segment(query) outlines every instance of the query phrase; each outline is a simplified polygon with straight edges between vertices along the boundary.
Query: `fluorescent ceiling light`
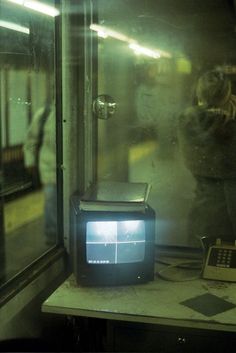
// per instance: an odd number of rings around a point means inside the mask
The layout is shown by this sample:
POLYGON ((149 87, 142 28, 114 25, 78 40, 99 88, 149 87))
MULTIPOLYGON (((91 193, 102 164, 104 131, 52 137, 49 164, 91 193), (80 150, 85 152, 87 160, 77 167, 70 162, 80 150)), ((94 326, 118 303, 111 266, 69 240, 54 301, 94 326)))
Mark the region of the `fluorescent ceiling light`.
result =
POLYGON ((8 0, 9 2, 17 4, 41 13, 52 17, 59 15, 59 11, 54 7, 40 2, 41 1, 29 0, 8 0))
POLYGON ((24 0, 8 0, 8 1, 19 5, 23 5, 24 4, 24 0))
POLYGON ((0 20, 0 27, 2 27, 12 30, 27 34, 31 33, 30 32, 29 28, 25 27, 22 26, 11 22, 0 20))
POLYGON ((139 45, 137 41, 121 33, 115 31, 104 26, 102 26, 95 24, 91 24, 90 27, 91 30, 96 31, 98 36, 103 38, 107 38, 109 37, 128 43, 130 48, 133 49, 136 54, 142 54, 153 58, 157 58, 164 57, 171 58, 171 54, 167 52, 157 49, 158 50, 153 50, 139 45))
POLYGON ((135 43, 132 43, 128 46, 132 49, 133 49, 136 54, 141 54, 154 58, 160 58, 161 55, 160 54, 158 51, 155 51, 148 48, 143 47, 135 43))
POLYGON ((132 40, 132 39, 126 36, 121 33, 117 32, 106 27, 94 24, 91 24, 90 27, 90 29, 95 31, 99 33, 97 34, 102 33, 104 38, 110 37, 111 37, 118 40, 126 42, 131 42, 132 40), (107 36, 105 37, 104 36, 105 34, 107 36))
POLYGON ((102 31, 98 31, 97 33, 99 37, 103 38, 107 38, 108 36, 108 34, 102 31))

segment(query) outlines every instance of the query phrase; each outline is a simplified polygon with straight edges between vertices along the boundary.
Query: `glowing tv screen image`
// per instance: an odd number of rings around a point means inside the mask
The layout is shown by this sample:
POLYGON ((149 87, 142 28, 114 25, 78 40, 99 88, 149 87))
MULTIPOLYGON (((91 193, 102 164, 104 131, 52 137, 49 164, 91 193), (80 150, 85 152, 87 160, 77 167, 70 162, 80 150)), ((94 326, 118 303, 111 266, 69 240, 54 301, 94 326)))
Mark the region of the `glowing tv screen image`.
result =
POLYGON ((86 258, 88 264, 120 264, 142 262, 145 256, 145 243, 146 239, 145 230, 145 224, 144 220, 126 220, 124 221, 88 221, 86 227, 86 258))

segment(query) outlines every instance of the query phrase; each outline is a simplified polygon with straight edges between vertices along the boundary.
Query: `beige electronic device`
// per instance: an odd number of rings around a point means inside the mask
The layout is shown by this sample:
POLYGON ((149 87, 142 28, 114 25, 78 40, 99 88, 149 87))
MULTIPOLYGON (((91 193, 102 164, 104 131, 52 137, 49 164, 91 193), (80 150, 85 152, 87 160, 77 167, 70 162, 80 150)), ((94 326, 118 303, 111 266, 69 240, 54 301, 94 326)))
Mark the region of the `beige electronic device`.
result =
POLYGON ((236 244, 226 244, 222 243, 220 239, 218 239, 215 245, 209 247, 203 271, 202 277, 206 279, 210 279, 219 280, 225 281, 236 282, 236 244))

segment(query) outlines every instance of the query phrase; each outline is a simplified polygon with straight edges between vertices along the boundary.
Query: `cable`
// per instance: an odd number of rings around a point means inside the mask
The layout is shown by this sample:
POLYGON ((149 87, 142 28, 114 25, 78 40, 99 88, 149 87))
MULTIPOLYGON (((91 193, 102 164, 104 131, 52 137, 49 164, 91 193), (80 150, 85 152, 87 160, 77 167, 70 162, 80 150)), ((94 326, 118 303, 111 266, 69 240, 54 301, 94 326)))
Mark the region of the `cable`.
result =
POLYGON ((157 263, 158 263, 170 266, 171 265, 173 265, 179 268, 188 269, 193 269, 191 270, 197 269, 201 269, 202 267, 202 261, 198 260, 194 260, 182 261, 178 263, 173 264, 169 261, 164 259, 159 258, 154 261, 157 263), (188 266, 192 264, 194 266, 188 266), (199 266, 197 268, 197 265, 201 265, 199 266))
MULTIPOLYGON (((192 281, 200 278, 201 271, 200 271, 198 276, 191 277, 182 279, 175 279, 167 275, 163 274, 163 273, 171 268, 180 268, 184 266, 185 269, 186 267, 186 265, 193 264, 197 264, 201 265, 201 270, 202 268, 202 262, 197 260, 190 260, 188 261, 182 261, 178 263, 171 265, 169 265, 161 270, 157 271, 155 274, 161 278, 165 280, 176 282, 192 281)), ((189 267, 186 268, 190 269, 189 267)), ((197 267, 193 268, 196 269, 196 268, 197 267)))

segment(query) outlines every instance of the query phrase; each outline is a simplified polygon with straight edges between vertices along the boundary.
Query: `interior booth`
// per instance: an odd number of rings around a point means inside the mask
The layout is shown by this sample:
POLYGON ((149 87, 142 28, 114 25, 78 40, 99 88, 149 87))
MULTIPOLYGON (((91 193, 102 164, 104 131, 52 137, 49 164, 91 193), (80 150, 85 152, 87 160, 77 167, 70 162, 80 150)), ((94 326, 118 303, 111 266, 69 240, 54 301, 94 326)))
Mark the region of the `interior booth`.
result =
POLYGON ((1 0, 0 5, 0 225, 0 351, 149 352, 234 352, 236 341, 236 83, 236 1, 231 0, 1 0))

